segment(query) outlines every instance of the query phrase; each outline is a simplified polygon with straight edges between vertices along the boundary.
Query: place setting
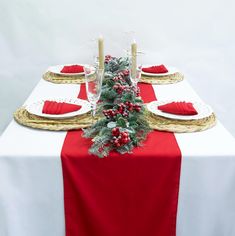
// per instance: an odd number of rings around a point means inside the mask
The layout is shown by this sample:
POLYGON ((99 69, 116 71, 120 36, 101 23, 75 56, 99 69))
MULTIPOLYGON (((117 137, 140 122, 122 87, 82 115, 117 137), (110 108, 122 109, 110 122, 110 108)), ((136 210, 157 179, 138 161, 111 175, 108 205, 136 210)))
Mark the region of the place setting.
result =
POLYGON ((60 65, 50 66, 47 70, 43 75, 43 79, 49 82, 55 83, 58 84, 68 84, 66 83, 72 84, 76 84, 85 83, 85 79, 84 64, 68 64, 64 65, 60 65))
POLYGON ((89 102, 85 100, 81 99, 67 99, 60 98, 56 99, 52 99, 44 100, 37 101, 33 103, 20 108, 14 113, 14 117, 16 121, 22 125, 27 126, 32 128, 57 131, 64 130, 69 130, 83 128, 90 126, 92 122, 92 119, 90 114, 91 108, 89 102))
POLYGON ((180 133, 196 132, 203 131, 212 127, 216 124, 216 117, 212 109, 209 105, 201 102, 187 101, 179 101, 170 100, 166 101, 155 101, 151 102, 146 105, 147 109, 146 118, 148 121, 151 128, 163 131, 167 131, 171 132, 180 133))
POLYGON ((159 64, 161 65, 142 65, 141 77, 140 82, 152 84, 160 84, 158 85, 165 84, 171 84, 179 82, 183 80, 184 78, 184 76, 177 68, 163 65, 164 64, 159 64))

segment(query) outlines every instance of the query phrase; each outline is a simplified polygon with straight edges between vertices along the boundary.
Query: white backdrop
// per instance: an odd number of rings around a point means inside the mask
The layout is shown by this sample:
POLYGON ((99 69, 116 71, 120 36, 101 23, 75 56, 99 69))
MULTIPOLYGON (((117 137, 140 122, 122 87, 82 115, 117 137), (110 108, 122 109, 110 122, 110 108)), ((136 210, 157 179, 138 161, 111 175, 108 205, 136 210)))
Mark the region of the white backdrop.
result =
POLYGON ((235 113, 234 109, 235 103, 235 80, 234 76, 235 48, 235 29, 234 25, 235 19, 235 4, 233 0, 199 0, 195 1, 185 0, 172 1, 168 0, 161 1, 151 0, 140 1, 132 0, 86 0, 82 1, 68 0, 42 0, 38 1, 28 0, 0 0, 0 117, 0 134, 12 118, 12 114, 17 107, 21 105, 40 78, 42 74, 49 65, 74 62, 87 62, 91 51, 90 40, 102 34, 105 39, 105 52, 117 55, 122 55, 127 42, 124 31, 136 31, 135 37, 141 51, 145 52, 146 63, 163 63, 177 67, 181 70, 202 98, 213 107, 222 123, 235 135, 235 113))

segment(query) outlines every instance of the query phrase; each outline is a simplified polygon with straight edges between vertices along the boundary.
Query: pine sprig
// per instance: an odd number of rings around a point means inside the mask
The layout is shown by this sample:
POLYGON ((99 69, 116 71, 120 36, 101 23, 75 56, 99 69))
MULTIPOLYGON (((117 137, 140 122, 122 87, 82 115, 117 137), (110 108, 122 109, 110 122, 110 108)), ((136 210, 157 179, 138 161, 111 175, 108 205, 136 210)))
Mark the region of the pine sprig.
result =
POLYGON ((90 153, 98 156, 99 157, 104 157, 109 155, 110 151, 116 151, 122 154, 127 153, 131 153, 132 149, 137 146, 141 146, 147 135, 151 130, 145 118, 145 108, 142 100, 139 96, 139 90, 132 86, 128 71, 129 63, 128 58, 123 57, 119 58, 109 56, 105 56, 105 74, 102 86, 101 102, 99 104, 98 109, 98 113, 104 115, 103 118, 98 121, 91 127, 83 130, 84 132, 83 136, 87 138, 91 138, 93 143, 89 150, 90 153))

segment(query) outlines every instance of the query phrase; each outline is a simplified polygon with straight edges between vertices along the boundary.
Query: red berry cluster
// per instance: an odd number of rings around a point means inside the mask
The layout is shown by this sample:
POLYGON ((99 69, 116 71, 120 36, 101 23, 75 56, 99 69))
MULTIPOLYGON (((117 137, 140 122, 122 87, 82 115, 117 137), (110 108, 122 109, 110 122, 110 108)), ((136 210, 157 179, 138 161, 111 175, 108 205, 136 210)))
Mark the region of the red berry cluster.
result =
POLYGON ((113 109, 103 110, 103 113, 106 117, 108 119, 115 117, 117 114, 121 114, 124 117, 128 117, 129 113, 129 111, 124 107, 120 104, 119 104, 117 109, 113 109))
POLYGON ((131 140, 129 136, 129 133, 124 131, 122 133, 118 127, 112 129, 112 134, 113 138, 111 142, 112 142, 115 147, 119 147, 124 145, 128 143, 131 140))
POLYGON ((122 93, 126 88, 126 86, 119 84, 121 83, 116 83, 113 87, 113 88, 118 94, 122 94, 122 93))
POLYGON ((106 55, 105 58, 105 63, 108 64, 110 60, 112 60, 113 57, 110 55, 106 55))
POLYGON ((126 101, 128 102, 125 102, 126 109, 130 111, 135 111, 140 112, 141 110, 141 105, 130 103, 132 102, 126 101))
POLYGON ((117 115, 118 114, 119 114, 118 110, 113 109, 109 109, 107 110, 103 110, 103 113, 106 117, 107 118, 109 119, 117 115))
POLYGON ((120 75, 118 75, 114 77, 111 79, 115 82, 125 82, 124 78, 120 75))
POLYGON ((140 112, 142 108, 141 109, 141 105, 137 104, 134 104, 128 101, 127 102, 118 104, 117 107, 117 109, 111 109, 103 110, 103 114, 109 119, 114 117, 118 114, 120 114, 124 117, 128 117, 129 116, 129 112, 136 111, 136 112, 140 112))
POLYGON ((129 112, 126 105, 124 103, 120 103, 119 105, 118 103, 118 108, 117 109, 119 113, 120 114, 124 117, 127 117, 129 114, 129 112))

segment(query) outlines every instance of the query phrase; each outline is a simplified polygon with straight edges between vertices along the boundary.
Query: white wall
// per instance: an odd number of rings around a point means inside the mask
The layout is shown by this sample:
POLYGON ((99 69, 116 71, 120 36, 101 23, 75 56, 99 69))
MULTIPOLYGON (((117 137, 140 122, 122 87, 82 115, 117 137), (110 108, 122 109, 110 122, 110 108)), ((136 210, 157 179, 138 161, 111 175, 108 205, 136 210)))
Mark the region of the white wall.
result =
POLYGON ((235 21, 235 4, 233 0, 183 0, 175 1, 163 0, 159 1, 153 0, 137 1, 129 0, 82 0, 78 1, 72 0, 63 1, 53 0, 0 0, 0 132, 4 129, 10 120, 15 109, 20 106, 38 81, 44 71, 49 65, 73 62, 83 62, 88 60, 91 39, 102 33, 105 39, 106 53, 112 53, 120 56, 126 46, 125 31, 135 31, 138 44, 141 50, 146 52, 146 62, 161 63, 178 67, 186 76, 200 96, 214 108, 219 118, 230 131, 235 135, 235 113, 234 109, 235 101, 235 68, 234 64, 235 54, 235 29, 233 25, 235 21))

